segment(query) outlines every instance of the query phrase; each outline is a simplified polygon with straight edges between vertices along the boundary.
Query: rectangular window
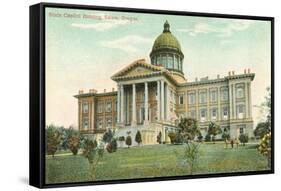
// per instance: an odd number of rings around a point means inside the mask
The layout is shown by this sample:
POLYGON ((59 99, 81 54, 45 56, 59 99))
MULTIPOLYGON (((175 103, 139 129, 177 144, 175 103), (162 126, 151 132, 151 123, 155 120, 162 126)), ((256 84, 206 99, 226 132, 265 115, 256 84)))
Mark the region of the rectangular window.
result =
POLYGON ((179 98, 179 104, 182 105, 183 103, 183 95, 180 95, 179 98))
POLYGON ((244 89, 242 87, 238 87, 240 88, 237 88, 236 93, 236 97, 239 98, 243 98, 244 96, 244 89))
POLYGON ((103 125, 103 119, 101 118, 100 117, 97 121, 97 127, 98 129, 102 129, 103 125))
POLYGON ((83 105, 83 113, 88 113, 89 111, 89 107, 88 102, 84 102, 83 105))
POLYGON ((211 91, 210 98, 211 98, 211 102, 216 102, 217 100, 217 91, 211 91))
POLYGON ((223 90, 222 93, 222 99, 223 101, 227 101, 228 99, 228 90, 223 90))
POLYGON ((213 120, 217 119, 217 109, 213 108, 212 111, 212 118, 213 120))
POLYGON ((106 126, 107 128, 111 128, 112 126, 112 119, 111 118, 107 118, 106 121, 106 126))
POLYGON ((238 117, 239 119, 244 118, 244 105, 238 105, 237 107, 237 111, 238 117))
POLYGON ((112 108, 112 102, 110 101, 109 100, 106 104, 106 112, 111 112, 112 108))
POLYGON ((223 109, 223 118, 226 119, 228 118, 228 109, 229 108, 225 107, 223 109))
POLYGON ((204 109, 200 111, 200 118, 201 122, 202 122, 206 121, 207 111, 204 109))
POLYGON ((189 94, 189 104, 195 104, 195 95, 196 94, 193 93, 189 94))
POLYGON ((84 117, 86 118, 83 118, 83 129, 88 129, 89 127, 89 121, 88 117, 84 117))
POLYGON ((103 105, 105 104, 101 103, 98 103, 98 109, 97 107, 98 113, 102 113, 103 111, 103 105))
POLYGON ((206 103, 206 92, 201 92, 199 95, 200 99, 200 103, 206 103))
POLYGON ((196 111, 191 111, 190 113, 190 117, 194 119, 196 119, 196 111))
POLYGON ((241 134, 245 133, 244 132, 244 128, 242 127, 240 127, 239 132, 241 134))

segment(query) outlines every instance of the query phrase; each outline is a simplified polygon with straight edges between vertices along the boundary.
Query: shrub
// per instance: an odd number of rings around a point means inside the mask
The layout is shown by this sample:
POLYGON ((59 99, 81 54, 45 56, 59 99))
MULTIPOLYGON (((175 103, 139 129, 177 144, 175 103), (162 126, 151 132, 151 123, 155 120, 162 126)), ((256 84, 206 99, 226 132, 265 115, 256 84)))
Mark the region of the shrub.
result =
POLYGON ((162 135, 161 131, 160 131, 156 138, 157 138, 157 142, 160 144, 162 143, 161 139, 162 135))
POLYGON ((178 132, 170 132, 168 135, 170 139, 172 144, 182 144, 183 142, 183 136, 178 132))
POLYGON ((210 134, 206 134, 205 139, 206 143, 207 142, 211 141, 211 137, 210 134))
POLYGON ((135 140, 138 144, 139 146, 142 141, 141 135, 140 131, 137 131, 135 138, 135 140))
POLYGON ((203 138, 202 134, 201 134, 197 137, 199 142, 202 142, 203 138))
POLYGON ((123 136, 121 136, 117 139, 122 142, 123 141, 125 141, 125 137, 123 136))
POLYGON ((130 147, 132 143, 132 139, 130 135, 129 134, 126 138, 126 141, 125 142, 129 149, 129 147, 130 147))

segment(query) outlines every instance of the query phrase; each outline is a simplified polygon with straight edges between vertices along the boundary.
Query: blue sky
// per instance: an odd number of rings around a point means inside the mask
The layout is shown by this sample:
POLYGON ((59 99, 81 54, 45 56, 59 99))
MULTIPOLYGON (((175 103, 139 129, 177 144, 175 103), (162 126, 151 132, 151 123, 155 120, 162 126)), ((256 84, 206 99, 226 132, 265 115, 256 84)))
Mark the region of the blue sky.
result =
MULTIPOLYGON (((110 90, 117 85, 109 78, 116 72, 137 59, 144 58, 150 63, 149 56, 155 38, 162 33, 165 20, 169 21, 172 32, 180 42, 185 57, 183 67, 184 72, 188 81, 193 81, 197 77, 203 77, 216 78, 217 74, 225 77, 229 71, 235 71, 236 75, 243 72, 245 68, 249 68, 257 75, 252 84, 252 91, 253 105, 259 105, 264 99, 266 86, 270 86, 270 59, 271 55, 270 34, 270 22, 234 19, 225 19, 201 17, 146 14, 83 10, 47 8, 46 13, 46 117, 47 124, 53 123, 67 127, 71 125, 77 126, 77 101, 73 96, 81 89, 87 91, 92 88, 97 89, 100 93, 104 89, 110 90)), ((253 116, 256 123, 260 119, 259 109, 253 108, 253 116)))

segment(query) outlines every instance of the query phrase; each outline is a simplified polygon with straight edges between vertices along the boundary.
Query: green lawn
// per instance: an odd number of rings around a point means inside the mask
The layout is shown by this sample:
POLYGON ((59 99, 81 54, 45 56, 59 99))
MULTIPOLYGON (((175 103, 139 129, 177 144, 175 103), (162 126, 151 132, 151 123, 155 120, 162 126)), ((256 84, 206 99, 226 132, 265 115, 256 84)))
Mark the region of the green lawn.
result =
MULTIPOLYGON (((187 175, 189 174, 188 167, 178 155, 183 153, 183 145, 155 145, 153 146, 148 146, 118 149, 117 152, 110 154, 106 152, 102 160, 97 167, 97 172, 96 176, 97 180, 127 179, 134 178, 155 177, 164 176, 187 175)), ((245 171, 267 170, 267 160, 257 152, 255 145, 245 145, 247 146, 231 149, 232 148, 225 149, 223 143, 211 144, 204 144, 206 143, 200 145, 200 158, 194 174, 200 174, 245 171)), ((46 156, 46 183, 50 184, 53 183, 74 182, 91 181, 91 177, 89 173, 89 165, 87 159, 80 155, 75 156, 64 153, 53 158, 50 156, 46 156)))

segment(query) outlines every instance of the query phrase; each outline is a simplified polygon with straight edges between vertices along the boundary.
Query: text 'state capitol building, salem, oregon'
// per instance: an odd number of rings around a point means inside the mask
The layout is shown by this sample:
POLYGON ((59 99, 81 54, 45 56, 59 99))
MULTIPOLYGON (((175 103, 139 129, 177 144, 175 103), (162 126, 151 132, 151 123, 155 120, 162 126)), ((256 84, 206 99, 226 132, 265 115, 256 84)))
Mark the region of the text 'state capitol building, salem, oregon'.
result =
MULTIPOLYGON (((143 144, 157 144, 157 136, 161 131, 162 141, 169 142, 168 132, 175 130, 177 124, 181 117, 187 117, 197 119, 203 138, 206 134, 209 123, 212 121, 220 125, 223 131, 229 131, 231 138, 237 138, 241 132, 253 136, 252 102, 251 104, 251 82, 254 78, 255 74, 245 69, 243 74, 237 75, 229 71, 228 76, 222 77, 218 75, 216 79, 201 78, 189 83, 185 77, 183 71, 183 62, 184 56, 179 42, 171 32, 169 23, 166 21, 164 25, 164 30, 156 39, 154 43, 150 54, 151 64, 147 63, 144 59, 137 60, 113 75, 111 79, 117 83, 117 91, 99 93, 93 89, 86 93, 80 90, 78 95, 74 95, 78 100, 78 124, 80 132, 86 134, 95 134, 100 135, 110 128, 115 129, 115 136, 127 136, 127 131, 134 138, 137 131, 141 131, 142 141, 143 144)), ((137 143, 133 141, 133 145, 137 143)))

